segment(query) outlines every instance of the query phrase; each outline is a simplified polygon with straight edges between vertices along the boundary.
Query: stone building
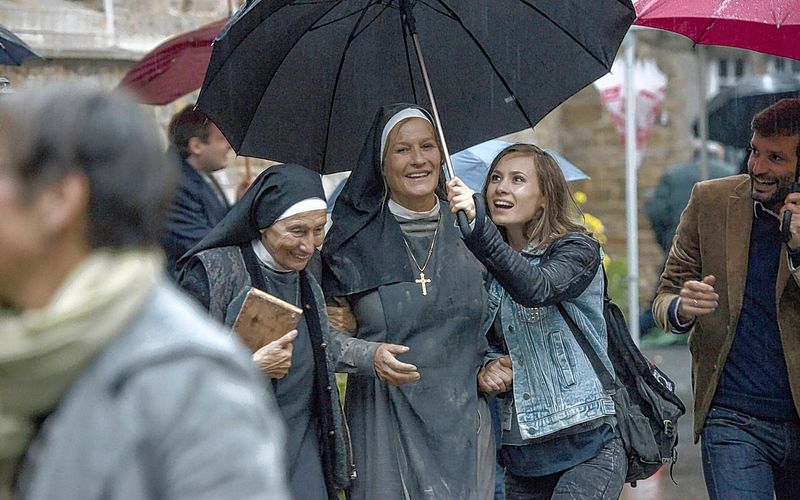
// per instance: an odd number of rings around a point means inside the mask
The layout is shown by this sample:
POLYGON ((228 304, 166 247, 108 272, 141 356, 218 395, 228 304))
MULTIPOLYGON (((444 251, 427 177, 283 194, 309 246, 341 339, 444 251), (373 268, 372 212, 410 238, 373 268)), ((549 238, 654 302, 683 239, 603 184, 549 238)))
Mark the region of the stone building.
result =
MULTIPOLYGON (((16 33, 47 60, 28 63, 22 67, 0 66, 0 76, 8 78, 15 87, 40 84, 51 80, 89 79, 111 87, 116 86, 126 71, 148 51, 167 38, 224 17, 242 1, 235 0, 0 0, 0 22, 16 33)), ((669 78, 661 118, 651 132, 638 173, 639 212, 665 166, 689 159, 693 124, 702 101, 698 83, 699 72, 704 70, 708 87, 705 94, 710 96, 721 85, 734 83, 741 75, 783 71, 800 71, 799 63, 740 50, 711 47, 707 48, 707 64, 700 69, 695 52, 689 41, 676 35, 645 29, 637 34, 637 57, 652 58, 669 78)), ((587 211, 603 220, 608 240, 606 251, 614 259, 624 258, 626 241, 624 148, 594 86, 589 86, 548 115, 534 130, 514 134, 515 138, 534 139, 538 144, 558 150, 589 174, 593 179, 576 183, 574 187, 588 195, 587 211)), ((640 294, 643 302, 648 299, 663 259, 646 219, 640 214, 638 225, 640 256, 640 294)), ((173 112, 196 98, 195 93, 166 106, 151 107, 156 119, 165 126, 173 112)), ((240 158, 224 179, 232 189, 241 180, 246 161, 240 158)), ((249 159, 246 164, 255 171, 264 168, 267 162, 249 159)))

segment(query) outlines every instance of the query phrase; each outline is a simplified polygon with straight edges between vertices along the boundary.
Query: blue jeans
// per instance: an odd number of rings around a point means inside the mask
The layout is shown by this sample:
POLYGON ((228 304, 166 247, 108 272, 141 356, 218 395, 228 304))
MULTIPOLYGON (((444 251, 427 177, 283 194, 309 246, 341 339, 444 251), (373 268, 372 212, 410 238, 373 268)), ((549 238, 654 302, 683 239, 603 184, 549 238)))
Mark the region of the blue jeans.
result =
POLYGON ((707 490, 711 500, 728 500, 745 499, 750 500, 795 499, 800 498, 800 424, 762 420, 725 408, 712 406, 701 434, 703 469, 707 490))
POLYGON ((616 500, 620 496, 627 471, 627 460, 621 439, 615 438, 603 447, 596 456, 567 470, 540 477, 529 477, 517 476, 506 472, 505 485, 505 495, 508 500, 591 499, 604 500, 616 500))

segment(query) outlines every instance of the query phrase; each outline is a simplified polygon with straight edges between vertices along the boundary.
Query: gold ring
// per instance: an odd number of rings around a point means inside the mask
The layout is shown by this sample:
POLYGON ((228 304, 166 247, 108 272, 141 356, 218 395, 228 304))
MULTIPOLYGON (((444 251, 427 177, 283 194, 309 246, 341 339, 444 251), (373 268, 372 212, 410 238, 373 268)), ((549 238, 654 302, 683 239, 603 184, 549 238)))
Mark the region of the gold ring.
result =
POLYGON ((698 300, 696 299, 691 299, 693 300, 693 304, 696 308, 698 305, 698 300))

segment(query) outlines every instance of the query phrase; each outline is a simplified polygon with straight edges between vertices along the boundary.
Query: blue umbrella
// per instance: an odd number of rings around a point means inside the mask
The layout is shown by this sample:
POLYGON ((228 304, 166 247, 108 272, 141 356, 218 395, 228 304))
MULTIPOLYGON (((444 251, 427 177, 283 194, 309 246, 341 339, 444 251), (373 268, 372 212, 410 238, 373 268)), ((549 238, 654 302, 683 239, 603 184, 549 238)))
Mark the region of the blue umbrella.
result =
POLYGON ((37 54, 24 42, 4 26, 0 25, 0 65, 12 65, 17 66, 22 64, 25 60, 33 58, 38 59, 42 58, 37 54))
MULTIPOLYGON (((451 158, 456 175, 462 179, 470 188, 477 192, 481 192, 489 168, 496 155, 503 149, 511 144, 505 141, 494 139, 476 145, 452 155, 451 158)), ((578 167, 556 152, 551 149, 545 149, 557 161, 568 182, 588 179, 591 178, 578 167)))

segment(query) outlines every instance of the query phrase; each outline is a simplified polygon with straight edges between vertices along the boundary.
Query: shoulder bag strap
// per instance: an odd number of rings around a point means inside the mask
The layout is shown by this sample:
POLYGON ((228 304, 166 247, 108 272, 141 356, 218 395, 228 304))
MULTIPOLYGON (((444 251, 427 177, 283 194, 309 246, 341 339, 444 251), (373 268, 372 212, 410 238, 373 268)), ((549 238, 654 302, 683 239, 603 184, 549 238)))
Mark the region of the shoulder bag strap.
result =
POLYGON ((572 332, 574 337, 587 357, 599 379, 603 388, 606 392, 613 393, 617 387, 614 378, 602 362, 594 348, 590 345, 586 336, 568 313, 562 303, 558 303, 557 306, 562 316, 572 332))

